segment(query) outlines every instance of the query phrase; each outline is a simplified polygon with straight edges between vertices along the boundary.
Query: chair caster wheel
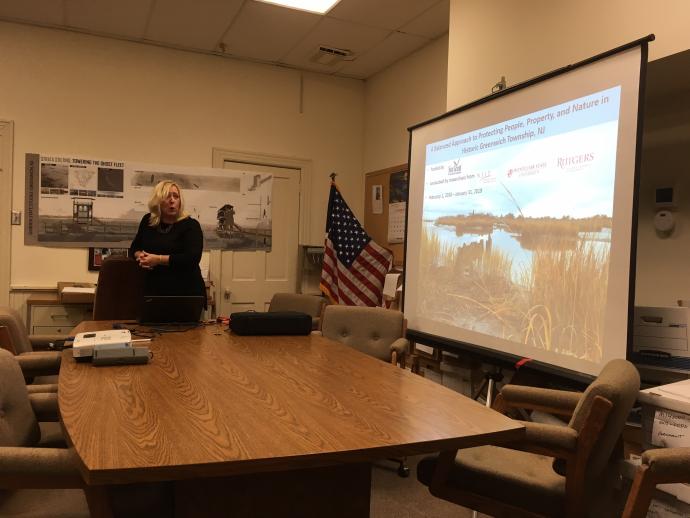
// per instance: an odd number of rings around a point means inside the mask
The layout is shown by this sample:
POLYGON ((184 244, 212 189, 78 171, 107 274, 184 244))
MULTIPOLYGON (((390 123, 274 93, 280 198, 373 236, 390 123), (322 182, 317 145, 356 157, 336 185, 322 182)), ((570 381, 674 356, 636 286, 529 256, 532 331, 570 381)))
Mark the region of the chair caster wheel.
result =
POLYGON ((405 478, 409 477, 410 473, 409 467, 401 465, 398 469, 397 472, 400 477, 405 478))

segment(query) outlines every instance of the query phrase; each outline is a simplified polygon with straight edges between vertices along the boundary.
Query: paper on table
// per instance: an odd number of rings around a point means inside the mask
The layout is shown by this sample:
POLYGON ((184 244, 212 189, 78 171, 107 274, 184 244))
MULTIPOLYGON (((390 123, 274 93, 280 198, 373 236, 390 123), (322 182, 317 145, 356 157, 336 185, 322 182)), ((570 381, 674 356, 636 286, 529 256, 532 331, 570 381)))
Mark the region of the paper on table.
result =
POLYGON ((68 287, 70 286, 62 288, 62 293, 84 293, 95 294, 95 287, 68 287))
POLYGON ((656 446, 665 447, 683 447, 690 446, 690 417, 689 415, 664 409, 660 409, 655 412, 652 430, 651 443, 656 446))

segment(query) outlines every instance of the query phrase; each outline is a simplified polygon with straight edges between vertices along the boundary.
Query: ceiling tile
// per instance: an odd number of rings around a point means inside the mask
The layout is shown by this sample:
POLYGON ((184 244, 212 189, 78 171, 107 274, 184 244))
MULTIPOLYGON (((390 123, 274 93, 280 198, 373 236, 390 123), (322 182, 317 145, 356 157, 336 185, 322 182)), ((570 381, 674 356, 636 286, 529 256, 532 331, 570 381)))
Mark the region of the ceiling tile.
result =
POLYGON ((331 67, 312 62, 310 58, 316 53, 320 45, 349 50, 355 55, 360 55, 385 39, 390 32, 382 29, 378 29, 348 22, 328 18, 324 18, 321 22, 280 61, 283 63, 301 68, 329 73, 336 72, 340 65, 331 67))
POLYGON ((8 19, 19 20, 40 24, 59 25, 63 24, 63 2, 60 0, 26 0, 22 1, 0 1, 0 17, 8 19))
POLYGON ((429 38, 434 39, 448 32, 449 28, 449 7, 450 0, 442 0, 413 20, 400 28, 401 32, 423 36, 429 38))
POLYGON ((382 70, 395 62, 427 44, 431 40, 418 36, 406 34, 398 32, 393 32, 390 36, 367 52, 353 61, 347 62, 338 70, 338 74, 364 79, 382 70))
POLYGON ((146 35, 146 39, 194 49, 201 49, 211 51, 217 49, 217 45, 242 5, 243 0, 157 0, 154 8, 146 35))
MULTIPOLYGON (((449 0, 341 0, 326 17, 249 0, 0 0, 0 19, 79 30, 147 43, 162 43, 193 51, 217 53, 219 41, 225 45, 226 54, 234 57, 283 64, 301 69, 351 77, 366 78, 423 45, 427 41, 448 32, 449 0), (312 60, 321 45, 351 51, 354 56, 326 65, 312 60)), ((327 52, 320 57, 332 57, 327 52)))
POLYGON ((146 25, 153 0, 119 0, 115 2, 108 0, 65 0, 65 22, 67 26, 77 28, 91 32, 105 34, 109 34, 127 38, 139 39, 143 38, 146 25))
POLYGON ((250 1, 245 3, 235 21, 223 40, 226 47, 225 52, 236 56, 269 61, 278 61, 287 51, 295 46, 322 18, 318 15, 301 11, 292 10, 268 4, 250 1))
POLYGON ((435 4, 440 0, 341 0, 326 16, 334 18, 392 30, 397 29, 435 4))

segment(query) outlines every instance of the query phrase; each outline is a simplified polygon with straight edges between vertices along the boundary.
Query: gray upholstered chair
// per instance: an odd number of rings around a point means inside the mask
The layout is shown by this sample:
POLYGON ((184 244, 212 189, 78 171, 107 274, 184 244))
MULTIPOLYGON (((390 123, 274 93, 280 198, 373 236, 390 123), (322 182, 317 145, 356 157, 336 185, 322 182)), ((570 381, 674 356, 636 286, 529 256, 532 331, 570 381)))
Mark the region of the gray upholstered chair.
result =
POLYGON ((61 353, 57 351, 39 350, 34 352, 34 348, 41 349, 47 349, 49 344, 63 341, 65 337, 57 335, 29 335, 19 313, 11 308, 0 305, 0 326, 5 328, 4 336, 9 338, 8 343, 3 347, 16 355, 16 359, 20 366, 27 381, 33 382, 30 391, 57 391, 57 375, 60 365, 61 353))
POLYGON ((19 516, 71 517, 90 516, 83 490, 84 482, 77 469, 76 457, 72 450, 62 447, 52 447, 65 444, 61 437, 47 437, 38 421, 58 421, 57 394, 53 393, 28 394, 20 368, 10 351, 0 349, 0 436, 0 516, 6 517, 19 516))
POLYGON ((655 489, 657 484, 674 483, 690 483, 690 447, 678 448, 663 448, 648 450, 643 453, 641 464, 638 468, 623 512, 623 518, 645 518, 655 489))
POLYGON ((323 336, 346 344, 364 353, 382 360, 404 367, 409 346, 408 340, 404 338, 405 330, 405 322, 402 312, 376 307, 347 306, 341 305, 329 305, 324 308, 321 329, 323 336))
POLYGON ((526 437, 518 443, 512 443, 504 447, 486 446, 443 452, 438 456, 423 458, 418 465, 417 476, 435 496, 493 516, 502 517, 551 516, 578 517, 587 516, 596 505, 606 500, 606 490, 613 488, 618 477, 617 460, 622 459, 621 434, 627 417, 639 391, 639 374, 632 364, 624 360, 611 360, 582 394, 548 389, 506 385, 500 395, 505 406, 561 413, 573 412, 567 426, 526 422, 526 437))
POLYGON ((285 311, 296 311, 308 314, 312 317, 312 329, 316 330, 319 329, 323 307, 327 303, 326 299, 320 296, 303 294, 287 293, 277 293, 273 295, 269 307, 268 312, 285 311))
POLYGON ((140 268, 134 259, 122 256, 110 256, 103 261, 99 273, 94 301, 93 314, 93 320, 137 320, 140 314, 144 293, 144 270, 140 268))
MULTIPOLYGON (((409 346, 408 340, 404 338, 405 330, 405 321, 401 312, 377 307, 369 307, 334 305, 327 305, 323 312, 321 334, 326 337, 345 344, 371 356, 404 368, 406 363, 406 356, 409 346)), ((402 477, 409 477, 409 469, 406 463, 406 458, 392 460, 398 463, 398 474, 402 477)))

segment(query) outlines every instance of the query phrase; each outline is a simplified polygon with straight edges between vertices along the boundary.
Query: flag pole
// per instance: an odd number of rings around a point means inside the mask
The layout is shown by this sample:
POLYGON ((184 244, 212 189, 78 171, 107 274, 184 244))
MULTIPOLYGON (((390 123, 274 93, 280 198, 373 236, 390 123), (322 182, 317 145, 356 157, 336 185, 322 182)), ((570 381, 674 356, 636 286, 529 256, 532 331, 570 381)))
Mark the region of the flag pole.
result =
POLYGON ((337 173, 333 172, 329 175, 330 177, 332 182, 335 183, 335 178, 337 175, 337 173))

